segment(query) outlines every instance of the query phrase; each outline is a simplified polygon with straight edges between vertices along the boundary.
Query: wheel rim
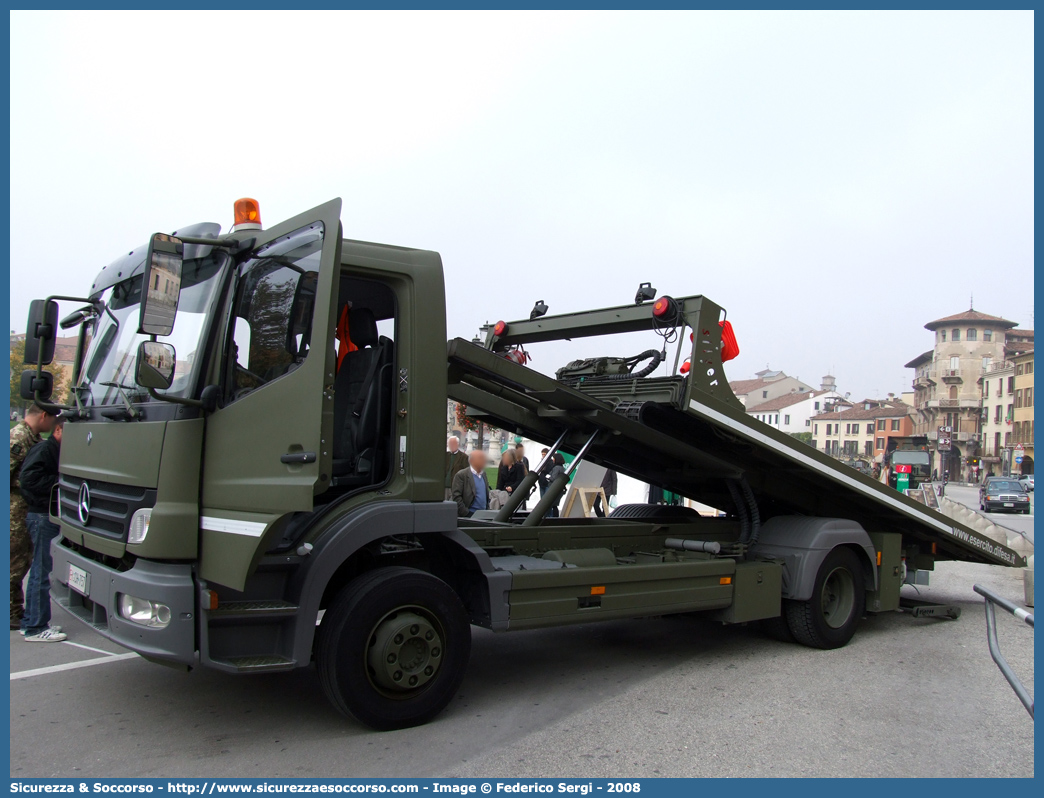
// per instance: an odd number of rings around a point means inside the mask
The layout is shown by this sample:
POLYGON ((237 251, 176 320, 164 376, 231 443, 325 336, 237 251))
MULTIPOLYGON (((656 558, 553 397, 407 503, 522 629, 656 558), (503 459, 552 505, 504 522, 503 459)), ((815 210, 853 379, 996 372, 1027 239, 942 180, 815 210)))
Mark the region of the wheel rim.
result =
POLYGON ((383 694, 396 698, 408 698, 425 688, 437 674, 445 656, 444 645, 445 633, 437 618, 421 606, 404 606, 391 611, 381 618, 371 631, 366 657, 367 671, 372 685, 383 694))
POLYGON ((824 582, 821 594, 821 601, 824 619, 828 626, 835 629, 840 628, 850 619, 855 603, 855 586, 852 574, 845 568, 839 567, 831 571, 824 582))

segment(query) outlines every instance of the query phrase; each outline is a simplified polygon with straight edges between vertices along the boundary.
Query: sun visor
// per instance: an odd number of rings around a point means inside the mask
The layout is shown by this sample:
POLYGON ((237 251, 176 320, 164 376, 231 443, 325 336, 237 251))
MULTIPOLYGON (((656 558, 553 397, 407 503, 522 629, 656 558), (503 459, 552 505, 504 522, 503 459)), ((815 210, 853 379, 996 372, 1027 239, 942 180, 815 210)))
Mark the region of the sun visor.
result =
MULTIPOLYGON (((102 269, 95 278, 90 291, 91 297, 128 278, 143 273, 148 244, 144 243, 102 269)), ((200 223, 176 229, 172 234, 176 236, 208 238, 217 238, 221 232, 221 225, 217 223, 200 223)), ((212 246, 187 244, 184 248, 184 259, 188 260, 206 257, 212 250, 212 246)))

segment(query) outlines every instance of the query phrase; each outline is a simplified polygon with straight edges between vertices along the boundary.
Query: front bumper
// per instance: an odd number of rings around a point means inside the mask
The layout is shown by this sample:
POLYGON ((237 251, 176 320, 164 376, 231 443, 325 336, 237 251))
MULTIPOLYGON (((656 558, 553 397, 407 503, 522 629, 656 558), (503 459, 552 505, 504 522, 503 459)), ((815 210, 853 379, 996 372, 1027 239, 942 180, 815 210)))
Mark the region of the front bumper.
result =
POLYGON ((138 560, 128 571, 118 571, 79 554, 63 544, 63 538, 59 535, 52 544, 51 598, 62 608, 79 621, 108 639, 139 654, 148 659, 179 666, 196 665, 195 622, 196 586, 191 566, 138 560), (171 609, 171 620, 165 628, 150 628, 126 620, 118 614, 118 594, 125 594, 162 603, 171 609), (70 564, 87 573, 86 596, 69 587, 70 564))
POLYGON ((987 512, 1012 512, 1028 510, 1031 505, 1029 501, 1016 501, 1012 502, 996 501, 984 501, 984 505, 987 512))

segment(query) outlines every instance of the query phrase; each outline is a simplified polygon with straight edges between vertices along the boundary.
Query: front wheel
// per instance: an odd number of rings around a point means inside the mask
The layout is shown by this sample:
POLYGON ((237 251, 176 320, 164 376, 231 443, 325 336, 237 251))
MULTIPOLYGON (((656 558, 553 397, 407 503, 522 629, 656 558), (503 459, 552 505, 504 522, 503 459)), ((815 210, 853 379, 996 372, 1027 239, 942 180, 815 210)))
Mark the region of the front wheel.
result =
POLYGON ((381 568, 358 577, 344 588, 327 609, 318 632, 315 661, 324 694, 338 710, 379 731, 422 725, 436 716, 453 699, 463 679, 470 654, 471 634, 467 613, 458 596, 445 582, 423 571, 399 567, 381 568))
POLYGON ((830 649, 842 647, 851 640, 865 607, 865 583, 862 566, 857 555, 849 548, 836 548, 828 554, 818 571, 811 598, 806 601, 784 601, 788 628, 798 642, 813 648, 830 649))

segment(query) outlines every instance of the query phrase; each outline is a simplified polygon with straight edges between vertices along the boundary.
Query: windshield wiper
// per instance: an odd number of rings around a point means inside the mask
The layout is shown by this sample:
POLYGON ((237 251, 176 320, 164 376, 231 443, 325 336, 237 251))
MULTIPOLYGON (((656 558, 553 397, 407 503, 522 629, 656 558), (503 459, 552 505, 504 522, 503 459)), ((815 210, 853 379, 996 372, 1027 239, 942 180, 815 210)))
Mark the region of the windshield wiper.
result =
MULTIPOLYGON (((125 411, 126 416, 132 419, 138 419, 141 415, 141 411, 137 410, 129 400, 124 390, 125 388, 131 390, 137 390, 137 386, 126 386, 114 381, 104 382, 98 383, 103 386, 115 388, 118 392, 125 406, 123 411, 118 413, 122 416, 125 411)), ((111 412, 107 413, 102 410, 102 414, 108 417, 117 417, 111 412)))

